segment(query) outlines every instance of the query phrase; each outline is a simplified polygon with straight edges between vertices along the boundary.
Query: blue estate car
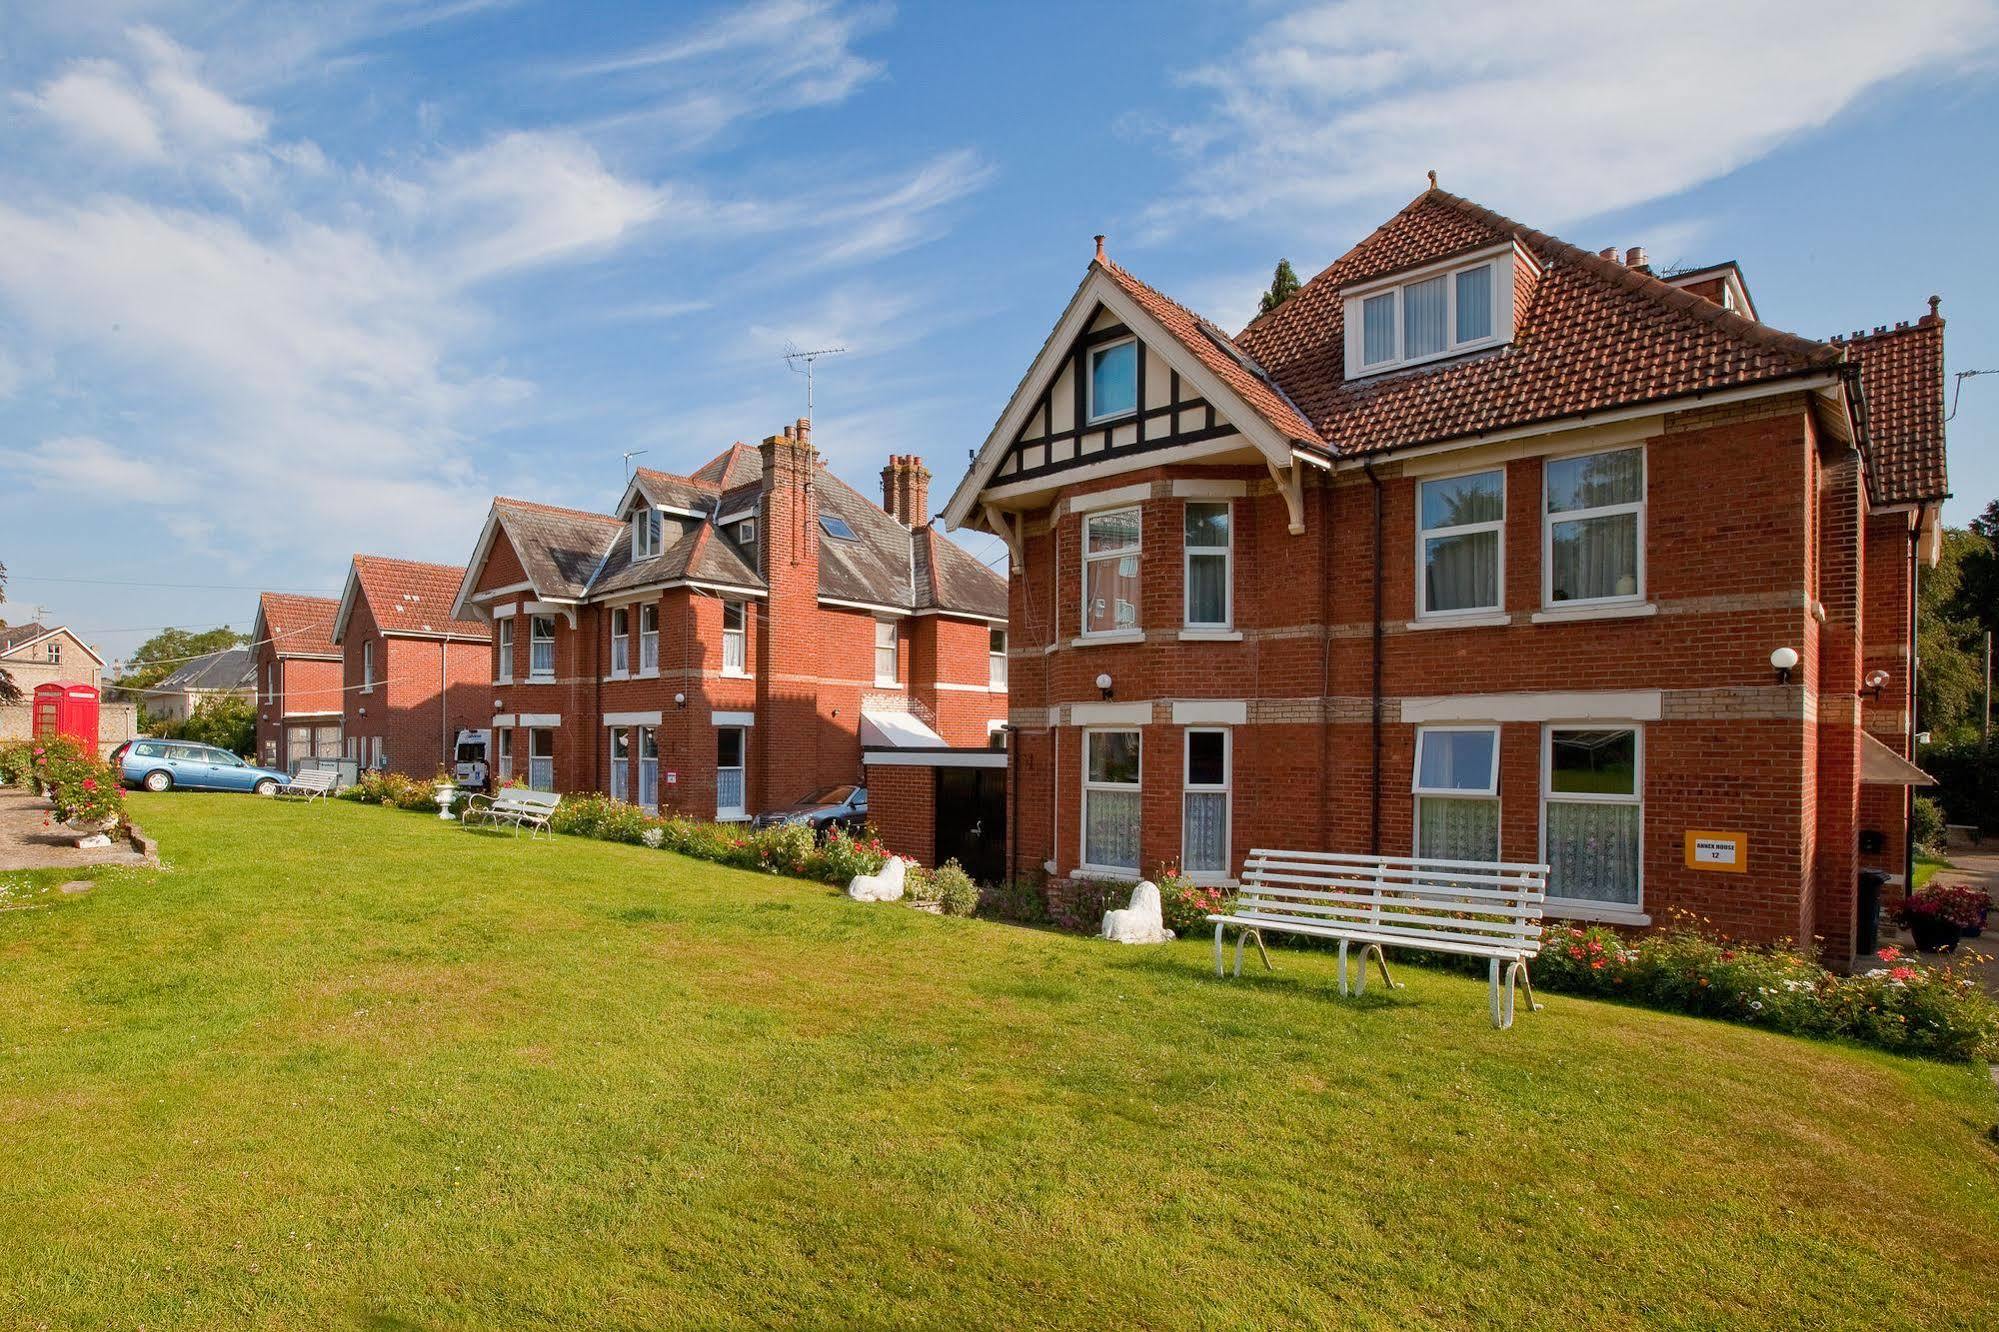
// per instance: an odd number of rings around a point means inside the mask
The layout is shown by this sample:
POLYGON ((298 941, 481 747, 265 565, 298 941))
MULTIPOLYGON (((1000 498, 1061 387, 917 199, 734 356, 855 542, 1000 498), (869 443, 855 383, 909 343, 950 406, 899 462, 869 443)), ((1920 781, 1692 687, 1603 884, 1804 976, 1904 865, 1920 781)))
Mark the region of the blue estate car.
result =
POLYGON ((261 795, 273 794, 289 780, 286 773, 251 765, 237 755, 216 747, 188 741, 140 739, 121 747, 113 756, 125 784, 160 792, 176 788, 233 791, 252 791, 261 795))

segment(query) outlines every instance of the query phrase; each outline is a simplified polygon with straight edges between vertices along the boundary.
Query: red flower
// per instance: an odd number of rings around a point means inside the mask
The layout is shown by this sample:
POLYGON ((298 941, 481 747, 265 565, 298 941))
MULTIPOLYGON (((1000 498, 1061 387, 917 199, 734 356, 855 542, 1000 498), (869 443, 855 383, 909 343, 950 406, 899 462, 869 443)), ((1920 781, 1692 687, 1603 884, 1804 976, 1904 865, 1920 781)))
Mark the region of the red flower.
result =
POLYGON ((1590 965, 1593 970, 1600 970, 1604 967, 1605 963, 1604 959, 1599 958, 1591 962, 1590 965))
POLYGON ((1905 982, 1915 978, 1917 974, 1915 968, 1905 965, 1891 969, 1890 974, 1892 979, 1905 982))
POLYGON ((87 791, 94 791, 98 788, 93 778, 84 778, 81 783, 82 788, 87 791))

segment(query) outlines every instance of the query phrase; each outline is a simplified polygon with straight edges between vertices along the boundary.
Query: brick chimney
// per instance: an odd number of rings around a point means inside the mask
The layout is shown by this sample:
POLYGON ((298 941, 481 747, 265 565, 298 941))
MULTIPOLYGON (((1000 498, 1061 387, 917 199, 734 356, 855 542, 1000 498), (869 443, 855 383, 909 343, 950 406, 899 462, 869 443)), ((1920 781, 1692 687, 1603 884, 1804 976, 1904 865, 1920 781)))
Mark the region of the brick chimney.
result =
POLYGON ((758 546, 762 574, 775 592, 780 582, 802 582, 808 596, 817 596, 818 536, 817 453, 810 440, 810 421, 800 419, 777 434, 765 438, 759 445, 762 468, 760 499, 763 528, 758 546))
POLYGON ((924 526, 928 521, 927 494, 930 475, 918 455, 892 455, 881 473, 884 510, 903 524, 912 528, 924 526))

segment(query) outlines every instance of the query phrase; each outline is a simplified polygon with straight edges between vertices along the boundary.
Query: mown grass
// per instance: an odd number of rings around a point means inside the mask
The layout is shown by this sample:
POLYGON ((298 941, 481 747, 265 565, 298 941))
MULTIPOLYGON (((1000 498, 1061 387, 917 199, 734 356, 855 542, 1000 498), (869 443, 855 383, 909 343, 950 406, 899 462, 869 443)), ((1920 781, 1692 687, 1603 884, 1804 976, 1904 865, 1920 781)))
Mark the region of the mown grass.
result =
POLYGON ((0 912, 0 1325, 484 1327, 874 1326, 1025 1327, 1990 1327, 1999 1321, 1999 1158, 1981 1136, 1999 1114, 1985 1072, 1555 996, 1506 1034, 1489 1028, 1482 983, 1403 966, 1395 994, 1341 1002, 1324 955, 1282 953, 1278 974, 1218 983, 1200 942, 1147 950, 846 901, 826 890, 617 845, 493 837, 382 809, 173 794, 135 797, 136 817, 163 840, 166 871, 102 873, 93 892, 0 912))

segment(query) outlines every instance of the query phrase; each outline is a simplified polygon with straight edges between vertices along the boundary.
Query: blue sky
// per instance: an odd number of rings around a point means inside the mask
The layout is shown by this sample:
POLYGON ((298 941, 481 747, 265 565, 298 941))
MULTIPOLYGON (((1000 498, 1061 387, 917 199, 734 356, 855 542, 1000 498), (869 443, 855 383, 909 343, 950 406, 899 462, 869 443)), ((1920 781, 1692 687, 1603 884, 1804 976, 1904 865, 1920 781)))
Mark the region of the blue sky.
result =
MULTIPOLYGON (((1099 230, 1121 262, 1231 329, 1243 323, 1279 255, 1309 277, 1417 192, 1433 167, 1446 188, 1589 247, 1646 245, 1657 263, 1740 260, 1765 320, 1813 336, 1916 317, 1942 294, 1952 370, 1999 367, 1999 268, 1991 262, 1999 16, 1987 2, 1742 4, 1721 24, 1710 6, 1552 1, 1521 10, 1410 0, 1303 5, 885 5, 784 0, 734 7, 415 0, 353 5, 0 0, 0 557, 13 573, 9 620, 38 604, 116 657, 162 625, 249 627, 256 587, 336 593, 352 551, 462 561, 494 492, 603 508, 620 489, 624 450, 677 471, 803 414, 804 384, 780 359, 787 345, 852 349, 821 364, 816 439, 845 477, 869 490, 887 453, 923 454, 939 506, 1078 281, 1099 230)), ((1999 495, 1999 378, 1970 381, 1950 431, 1955 523, 1999 495)))

